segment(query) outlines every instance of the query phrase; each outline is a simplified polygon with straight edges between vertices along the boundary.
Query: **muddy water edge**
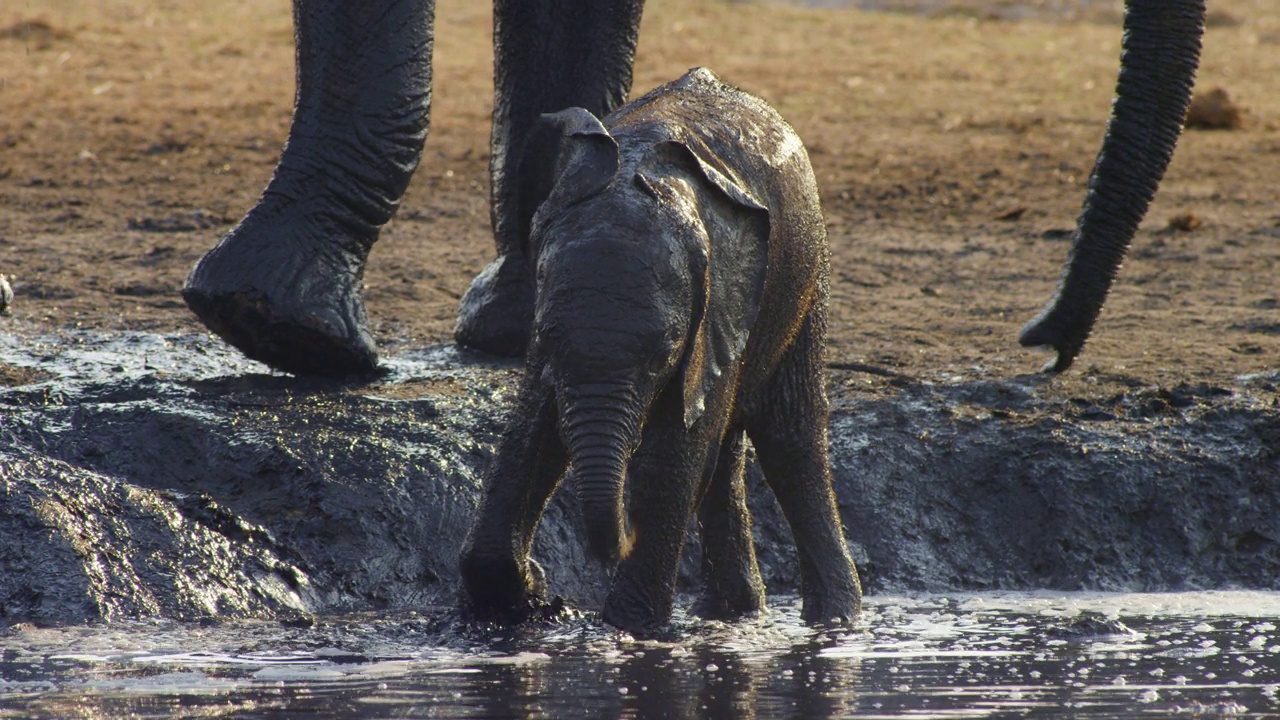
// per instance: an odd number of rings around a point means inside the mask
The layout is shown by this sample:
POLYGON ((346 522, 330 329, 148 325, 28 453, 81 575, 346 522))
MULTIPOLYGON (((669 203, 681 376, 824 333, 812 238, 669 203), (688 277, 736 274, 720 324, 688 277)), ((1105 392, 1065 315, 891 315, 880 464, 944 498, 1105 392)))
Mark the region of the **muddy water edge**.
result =
POLYGON ((1139 717, 1266 718, 1280 711, 1280 639, 1275 628, 1280 609, 1275 593, 1213 592, 1144 595, 1040 592, 871 597, 859 628, 846 632, 812 632, 800 625, 794 598, 777 598, 768 617, 730 625, 679 620, 678 639, 642 641, 605 631, 588 617, 570 617, 553 624, 511 630, 461 628, 444 613, 418 612, 332 616, 305 628, 241 621, 205 626, 167 621, 128 621, 85 627, 17 628, 6 637, 0 667, 0 717, 305 717, 322 718, 421 717, 538 718, 590 717, 687 718, 955 718, 978 717, 1129 718, 1139 717))
MULTIPOLYGON (((453 605, 457 583, 456 558, 478 500, 481 477, 519 370, 446 347, 392 353, 382 376, 338 385, 269 374, 202 335, 69 334, 0 338, 0 361, 27 374, 0 390, 0 620, 44 626, 128 618, 215 619, 259 618, 302 622, 325 613, 387 611, 453 605)), ((1042 401, 1043 379, 1036 376, 945 384, 897 379, 877 392, 859 393, 843 368, 833 371, 832 455, 838 499, 855 559, 870 593, 1040 589, 1142 591, 1242 588, 1275 590, 1280 582, 1280 410, 1275 377, 1242 378, 1234 387, 1135 388, 1106 402, 1042 401)), ((599 607, 603 572, 585 559, 571 504, 555 498, 534 549, 550 576, 552 592, 581 608, 599 607)), ((760 564, 771 593, 797 590, 793 549, 782 516, 753 468, 749 480, 760 564)), ((696 591, 697 539, 686 553, 681 590, 696 591)))
MULTIPOLYGON (((1280 407, 1275 376, 1242 378, 1233 387, 1142 387, 1100 403, 1052 401, 1041 377, 931 383, 879 375, 871 392, 866 368, 833 368, 832 452, 840 507, 869 597, 862 622, 850 632, 818 633, 799 623, 793 555, 786 526, 753 466, 749 478, 757 549, 771 595, 768 616, 728 626, 678 614, 671 639, 645 642, 608 631, 591 612, 602 601, 602 570, 586 562, 572 506, 556 498, 534 549, 570 609, 554 622, 514 629, 469 626, 455 612, 456 560, 518 369, 446 347, 392 352, 380 377, 324 384, 268 373, 204 335, 67 333, 0 337, 0 621, 0 717, 258 717, 291 712, 319 718, 390 717, 1073 717, 1265 717, 1280 709, 1280 594, 1280 520, 1280 407), (1202 588, 1253 588, 1253 592, 1169 592, 1202 588)), ((692 533, 681 580, 684 593, 696 592, 697 539, 692 533)))

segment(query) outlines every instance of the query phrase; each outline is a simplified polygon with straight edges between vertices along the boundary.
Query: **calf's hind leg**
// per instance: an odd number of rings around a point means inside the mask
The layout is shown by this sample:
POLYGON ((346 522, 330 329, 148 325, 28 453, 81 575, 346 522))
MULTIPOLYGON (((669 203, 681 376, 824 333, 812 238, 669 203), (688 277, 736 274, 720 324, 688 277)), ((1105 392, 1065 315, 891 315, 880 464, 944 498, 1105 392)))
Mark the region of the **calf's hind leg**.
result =
POLYGON ((808 315, 793 346, 786 353, 764 390, 756 413, 749 420, 747 431, 756 449, 762 469, 791 529, 799 557, 803 603, 802 618, 808 623, 851 622, 861 610, 861 587, 846 545, 833 492, 828 453, 827 423, 829 408, 825 392, 825 370, 822 359, 824 316, 817 306, 808 315))
POLYGON ((702 542, 702 594, 693 610, 705 618, 732 619, 760 612, 765 608, 764 586, 760 575, 752 538, 750 513, 747 507, 744 476, 745 456, 745 433, 742 429, 730 428, 720 446, 718 460, 708 487, 699 508, 702 542))

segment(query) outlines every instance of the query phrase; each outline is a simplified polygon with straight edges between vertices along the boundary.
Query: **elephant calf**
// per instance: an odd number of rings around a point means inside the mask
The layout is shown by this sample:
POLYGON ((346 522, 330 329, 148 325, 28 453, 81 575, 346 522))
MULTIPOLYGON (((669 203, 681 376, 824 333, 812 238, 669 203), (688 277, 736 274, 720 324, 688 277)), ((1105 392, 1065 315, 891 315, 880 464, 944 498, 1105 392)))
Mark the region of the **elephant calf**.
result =
POLYGON ((735 617, 763 609, 764 595, 752 544, 743 478, 744 435, 749 437, 795 537, 806 621, 850 620, 860 610, 861 590, 844 538, 831 486, 823 356, 830 257, 814 177, 803 143, 788 124, 763 101, 723 84, 707 69, 696 69, 599 120, 580 107, 547 116, 531 138, 519 172, 532 201, 522 214, 528 230, 527 258, 535 273, 535 319, 520 394, 488 474, 485 497, 460 561, 469 608, 481 617, 516 618, 541 602, 545 589, 540 569, 529 556, 535 528, 551 494, 566 473, 582 507, 592 555, 616 566, 603 613, 604 621, 631 631, 655 630, 669 623, 686 526, 696 508, 703 528, 705 589, 698 610, 708 616, 735 617))

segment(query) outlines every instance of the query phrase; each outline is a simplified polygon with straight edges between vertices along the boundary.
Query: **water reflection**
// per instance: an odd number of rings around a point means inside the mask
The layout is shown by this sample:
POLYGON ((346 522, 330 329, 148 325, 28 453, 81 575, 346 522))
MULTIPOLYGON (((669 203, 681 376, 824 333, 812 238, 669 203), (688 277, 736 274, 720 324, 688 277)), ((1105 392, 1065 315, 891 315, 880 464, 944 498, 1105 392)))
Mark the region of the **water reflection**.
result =
MULTIPOLYGON (((459 697, 475 700, 465 708, 448 708, 456 717, 511 718, 620 717, 689 719, 710 718, 842 717, 856 710, 860 661, 824 656, 821 651, 838 646, 838 638, 825 637, 772 648, 755 637, 747 646, 722 645, 716 642, 666 643, 636 642, 621 638, 594 640, 563 647, 552 653, 525 653, 493 660, 455 676, 460 682, 459 697)), ((437 688, 421 688, 422 696, 436 696, 437 688)), ((434 709, 441 712, 451 704, 447 699, 434 709)))
POLYGON ((871 598, 863 625, 849 634, 812 632, 799 623, 796 602, 777 602, 769 619, 729 626, 685 620, 676 642, 641 641, 605 631, 589 619, 502 635, 467 630, 441 617, 337 619, 303 631, 266 624, 206 628, 163 623, 43 630, 19 627, 0 638, 0 717, 107 718, 129 716, 472 718, 782 718, 1153 717, 1184 713, 1200 717, 1261 717, 1280 712, 1280 596, 1262 593, 1197 593, 1170 595, 993 595, 950 598, 871 598))

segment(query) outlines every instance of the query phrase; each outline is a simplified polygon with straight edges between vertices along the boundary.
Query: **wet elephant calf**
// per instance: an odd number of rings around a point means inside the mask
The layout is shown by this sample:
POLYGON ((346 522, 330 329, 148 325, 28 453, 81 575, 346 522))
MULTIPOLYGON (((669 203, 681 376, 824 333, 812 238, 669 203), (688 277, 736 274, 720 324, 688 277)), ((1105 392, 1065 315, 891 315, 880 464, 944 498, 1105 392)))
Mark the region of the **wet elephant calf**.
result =
POLYGON ((752 545, 743 476, 744 439, 748 436, 795 536, 806 621, 849 620, 860 610, 860 587, 843 535, 831 487, 823 361, 829 267, 825 230, 808 155, 791 127, 763 101, 721 83, 709 70, 697 69, 600 119, 577 107, 547 117, 532 137, 520 171, 530 203, 519 216, 529 230, 525 256, 535 275, 535 320, 520 394, 488 475, 485 497, 460 562, 467 603, 480 617, 518 618, 544 600, 543 574, 529 555, 537 523, 552 492, 566 476, 581 503, 592 555, 616 567, 602 616, 609 623, 638 633, 663 627, 670 619, 684 534, 691 514, 699 511, 704 543, 704 594, 697 609, 707 616, 734 617, 761 610, 765 598, 752 545))

